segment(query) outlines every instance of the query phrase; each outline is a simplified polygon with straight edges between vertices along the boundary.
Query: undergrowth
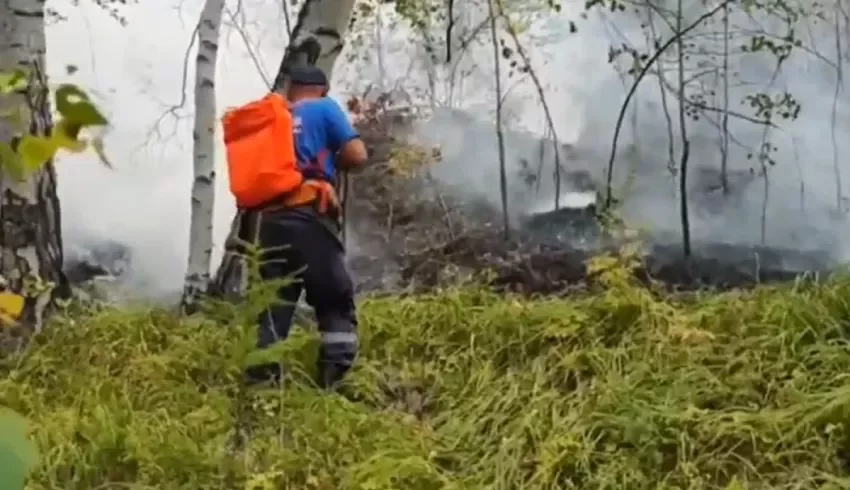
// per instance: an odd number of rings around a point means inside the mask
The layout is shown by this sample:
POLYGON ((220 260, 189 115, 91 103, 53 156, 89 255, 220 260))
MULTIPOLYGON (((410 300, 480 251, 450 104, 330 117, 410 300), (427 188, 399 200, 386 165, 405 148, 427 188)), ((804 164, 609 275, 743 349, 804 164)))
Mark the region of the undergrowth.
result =
POLYGON ((0 403, 28 417, 42 457, 27 486, 32 490, 153 489, 362 489, 366 490, 495 489, 850 489, 850 278, 837 278, 821 284, 805 283, 740 292, 671 296, 630 284, 611 259, 596 266, 606 270, 599 290, 565 299, 519 299, 467 285, 424 296, 365 299, 360 306, 361 357, 342 395, 323 395, 309 383, 317 339, 312 332, 298 331, 277 352, 288 369, 290 381, 282 390, 243 390, 238 380, 252 341, 250 327, 204 317, 181 319, 160 310, 128 311, 105 310, 57 319, 20 357, 4 361, 0 383, 0 403))

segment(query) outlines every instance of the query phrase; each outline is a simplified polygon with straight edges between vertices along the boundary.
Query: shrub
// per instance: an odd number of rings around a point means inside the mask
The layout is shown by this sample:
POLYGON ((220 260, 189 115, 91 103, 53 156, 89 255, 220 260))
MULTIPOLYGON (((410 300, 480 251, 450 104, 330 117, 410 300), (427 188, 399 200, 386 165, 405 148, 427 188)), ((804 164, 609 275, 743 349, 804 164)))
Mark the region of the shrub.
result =
POLYGON ((249 328, 228 327, 200 318, 181 319, 159 310, 103 311, 58 320, 19 357, 4 363, 0 402, 33 420, 33 438, 43 455, 29 482, 29 489, 381 489, 589 489, 738 488, 805 489, 850 488, 850 350, 848 346, 850 280, 844 278, 723 294, 667 295, 630 285, 622 276, 611 274, 605 290, 564 299, 504 297, 476 287, 453 288, 431 295, 363 300, 361 307, 362 354, 343 395, 321 395, 309 382, 316 341, 312 332, 298 331, 276 352, 284 359, 292 381, 281 390, 240 390, 240 370, 252 341, 249 328))

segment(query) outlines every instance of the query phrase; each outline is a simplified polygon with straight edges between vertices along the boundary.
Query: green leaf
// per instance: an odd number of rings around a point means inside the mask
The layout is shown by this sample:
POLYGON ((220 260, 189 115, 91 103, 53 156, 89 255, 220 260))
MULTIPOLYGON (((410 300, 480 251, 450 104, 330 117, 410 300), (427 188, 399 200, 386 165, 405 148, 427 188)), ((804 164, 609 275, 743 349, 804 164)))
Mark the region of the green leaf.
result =
POLYGON ((81 129, 80 126, 69 123, 66 119, 61 119, 56 122, 51 137, 52 144, 56 147, 56 151, 63 149, 75 153, 80 153, 89 148, 93 150, 104 166, 110 169, 114 167, 106 154, 104 139, 100 137, 93 137, 88 140, 80 139, 79 134, 81 129))
POLYGON ((55 90, 56 106, 57 110, 69 123, 78 125, 82 127, 91 126, 104 126, 108 124, 108 120, 94 105, 87 94, 75 85, 71 84, 62 84, 55 90))
POLYGON ((25 171, 34 171, 38 169, 52 158, 58 149, 55 142, 50 139, 31 135, 24 135, 21 139, 17 148, 17 152, 20 157, 22 166, 25 171))
POLYGON ((51 137, 55 146, 75 153, 83 152, 87 147, 87 143, 79 139, 80 126, 70 123, 65 119, 59 119, 54 126, 51 137))
POLYGON ((9 93, 24 89, 27 85, 27 73, 21 69, 10 72, 0 72, 0 93, 6 94, 9 93))
POLYGON ((38 463, 39 456, 35 444, 27 437, 28 425, 27 420, 9 409, 0 409, 0 487, 4 490, 24 490, 27 476, 38 463))

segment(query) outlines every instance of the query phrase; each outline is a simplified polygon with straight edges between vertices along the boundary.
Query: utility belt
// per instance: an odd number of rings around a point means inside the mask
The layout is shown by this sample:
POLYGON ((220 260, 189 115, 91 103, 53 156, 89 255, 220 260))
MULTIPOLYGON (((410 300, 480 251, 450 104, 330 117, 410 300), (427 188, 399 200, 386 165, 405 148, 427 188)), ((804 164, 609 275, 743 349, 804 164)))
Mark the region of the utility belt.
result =
POLYGON ((311 207, 317 215, 318 222, 338 239, 342 224, 342 207, 335 188, 330 182, 319 179, 305 179, 303 183, 296 189, 263 205, 246 209, 240 209, 231 231, 234 240, 229 236, 225 246, 226 250, 241 250, 241 241, 257 243, 258 238, 259 222, 264 212, 311 207))
POLYGON ((336 220, 340 219, 342 210, 340 201, 335 188, 330 182, 318 179, 305 179, 303 183, 296 189, 282 196, 277 202, 270 205, 269 208, 274 208, 280 206, 284 208, 298 208, 306 206, 311 206, 320 214, 336 220))

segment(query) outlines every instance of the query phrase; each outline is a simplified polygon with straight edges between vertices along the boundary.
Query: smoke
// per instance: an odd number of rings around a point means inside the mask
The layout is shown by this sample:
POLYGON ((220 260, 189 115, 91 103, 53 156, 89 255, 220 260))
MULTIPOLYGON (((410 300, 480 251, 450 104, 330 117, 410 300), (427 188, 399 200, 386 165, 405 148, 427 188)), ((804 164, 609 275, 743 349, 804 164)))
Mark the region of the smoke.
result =
MULTIPOLYGON (((843 85, 835 95, 838 74, 846 69, 847 53, 836 53, 836 42, 846 45, 849 28, 845 17, 831 6, 821 7, 822 18, 803 19, 795 26, 801 43, 778 70, 776 56, 768 53, 742 53, 754 34, 779 42, 787 31, 779 18, 759 14, 730 16, 730 140, 728 159, 731 196, 724 197, 720 188, 720 113, 715 110, 687 123, 690 147, 688 188, 693 239, 805 249, 829 250, 837 261, 848 258, 845 196, 850 169, 845 159, 848 103, 843 85), (776 129, 744 120, 755 112, 744 98, 760 91, 777 97, 789 92, 799 101, 802 109, 796 121, 775 117, 776 129), (766 146, 772 147, 766 158, 758 158, 766 146)), ((588 174, 598 183, 604 183, 617 116, 634 77, 624 74, 631 65, 629 56, 609 64, 609 49, 624 46, 647 52, 646 23, 631 10, 621 13, 595 12, 582 19, 582 3, 564 3, 562 13, 532 22, 521 38, 543 85, 559 141, 563 192, 576 191, 576 178, 588 174), (570 33, 570 20, 575 22, 578 32, 570 33)), ((436 114, 417 128, 420 140, 441 146, 443 161, 433 169, 436 176, 458 192, 499 203, 497 139, 495 134, 492 48, 487 40, 471 47, 457 70, 434 68, 424 52, 412 53, 405 31, 397 29, 384 48, 396 62, 386 75, 408 89, 418 80, 413 74, 431 72, 431 81, 419 76, 420 91, 436 93, 436 114), (469 71, 463 82, 449 76, 469 71)), ((675 241, 680 234, 679 181, 668 172, 670 139, 656 75, 645 77, 627 113, 618 143, 613 179, 615 196, 622 200, 621 211, 628 223, 675 241)), ((508 120, 506 138, 511 210, 518 215, 554 208, 554 148, 544 137, 545 121, 533 83, 505 72, 503 84, 510 92, 504 97, 503 112, 508 120), (542 161, 542 172, 537 182, 527 186, 527 166, 536 171, 542 161)), ((697 29, 688 41, 692 54, 686 63, 686 77, 703 81, 702 95, 695 81, 690 84, 689 97, 722 109, 722 86, 718 74, 723 46, 720 14, 707 25, 697 29)), ((667 104, 672 123, 674 163, 677 167, 681 146, 676 96, 668 91, 667 104)), ((485 16, 481 5, 469 5, 467 28, 485 16)), ((675 90, 675 65, 665 58, 665 77, 675 90)), ((702 5, 685 14, 685 26, 706 11, 702 5)), ((671 32, 656 18, 659 38, 668 39, 671 32)), ((363 76, 364 67, 357 67, 358 78, 363 76)))
MULTIPOLYGON (((93 2, 80 2, 78 8, 54 2, 53 7, 68 18, 48 27, 48 70, 52 83, 75 82, 93 95, 112 123, 106 141, 108 154, 116 169, 105 169, 92 154, 64 156, 57 161, 65 247, 70 256, 86 255, 84 251, 113 243, 126 245, 132 258, 125 285, 136 297, 169 298, 181 289, 188 253, 188 234, 192 172, 192 137, 194 50, 188 60, 187 94, 182 94, 184 58, 203 2, 199 0, 143 2, 120 9, 129 22, 124 28, 93 2), (77 68, 71 76, 65 72, 68 64, 77 68)), ((265 94, 266 86, 240 36, 229 26, 220 42, 217 91, 219 112, 265 94)), ((227 2, 256 45, 251 46, 267 76, 274 77, 288 36, 278 6, 264 1, 227 2)), ((228 191, 223 156, 223 145, 220 141, 216 156, 217 174, 213 267, 217 266, 234 211, 233 201, 228 191)))
MULTIPOLYGON (((142 2, 123 10, 130 24, 123 28, 95 5, 55 6, 69 19, 48 27, 49 72, 54 82, 72 81, 91 91, 111 118, 114 125, 106 141, 116 170, 104 169, 90 156, 63 157, 58 161, 65 241, 69 248, 109 241, 127 244, 133 256, 129 282, 139 295, 159 296, 179 290, 186 267, 191 175, 192 57, 189 61, 188 90, 184 106, 169 116, 169 106, 181 104, 184 57, 202 1, 198 0, 142 2), (75 65, 77 72, 67 76, 65 65, 75 65)), ((845 218, 836 224, 836 154, 844 188, 850 187, 850 169, 842 156, 847 148, 848 104, 843 89, 835 100, 836 66, 847 67, 844 59, 836 63, 834 13, 825 7, 825 21, 804 23, 802 46, 775 72, 775 59, 761 54, 736 55, 730 60, 737 80, 730 89, 731 111, 752 114, 742 98, 755 90, 789 91, 802 103, 801 117, 768 132, 776 163, 768 169, 769 193, 766 207, 758 162, 746 156, 760 152, 765 128, 737 118, 731 119, 730 173, 739 181, 750 181, 737 199, 722 200, 710 192, 692 196, 692 223, 695 237, 738 243, 760 242, 764 213, 766 243, 803 248, 847 244, 845 218), (836 124, 832 124, 833 104, 837 106, 836 124), (833 145, 833 129, 839 136, 833 145)), ((498 160, 495 140, 492 49, 487 41, 471 45, 455 70, 429 63, 422 43, 410 43, 412 34, 386 14, 381 46, 375 46, 372 26, 363 26, 344 53, 335 75, 335 94, 361 93, 369 84, 401 88, 413 98, 442 108, 416 131, 419 139, 442 146, 443 161, 433 169, 436 177, 461 192, 498 203, 498 160), (354 60, 351 55, 379 50, 384 61, 380 68, 374 56, 354 60)), ((596 180, 603 180, 616 118, 632 78, 618 73, 608 61, 609 47, 625 44, 643 50, 647 39, 634 12, 591 14, 582 20, 583 4, 567 2, 560 14, 532 21, 521 37, 544 85, 566 172, 584 171, 596 180), (575 21, 578 31, 571 34, 568 22, 575 21)), ((655 76, 645 79, 628 113, 618 147, 614 181, 629 223, 663 233, 679 234, 678 183, 668 175, 668 130, 655 76)), ((504 111, 509 131, 507 145, 512 210, 519 215, 544 208, 554 201, 552 144, 540 142, 546 126, 533 84, 506 73, 504 111), (536 184, 528 186, 525 166, 535 170, 542 157, 544 171, 536 184)), ((266 87, 240 36, 228 27, 219 51, 218 89, 219 111, 259 96, 266 87)), ((252 49, 268 76, 273 75, 288 38, 278 5, 256 0, 242 2, 238 16, 254 44, 252 49)), ((711 170, 720 167, 719 131, 704 118, 688 123, 691 146, 691 188, 712 188, 711 170)), ((215 220, 216 265, 235 208, 226 186, 222 147, 217 153, 218 177, 215 220)), ((748 38, 741 30, 762 30, 782 36, 781 25, 767 18, 733 18, 735 50, 748 38)), ((457 37, 480 22, 484 11, 472 1, 455 28, 457 37)), ((717 52, 721 39, 707 31, 720 29, 717 21, 697 38, 707 52, 717 52)), ((675 99, 667 97, 677 135, 675 99)), ((846 44, 846 22, 841 20, 841 43, 846 44)), ((576 184, 564 175, 564 192, 576 184)), ((668 36, 659 24, 659 36, 668 36)))

